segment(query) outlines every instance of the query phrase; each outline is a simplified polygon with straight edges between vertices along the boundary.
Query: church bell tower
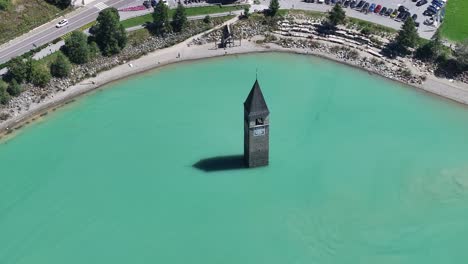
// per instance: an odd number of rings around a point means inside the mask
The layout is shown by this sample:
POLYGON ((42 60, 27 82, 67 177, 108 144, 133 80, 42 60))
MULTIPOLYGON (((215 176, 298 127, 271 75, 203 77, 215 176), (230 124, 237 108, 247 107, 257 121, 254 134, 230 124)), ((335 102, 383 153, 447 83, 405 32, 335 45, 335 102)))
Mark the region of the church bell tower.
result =
POLYGON ((249 167, 267 166, 269 162, 269 111, 257 80, 256 80, 244 104, 244 155, 245 165, 249 167))

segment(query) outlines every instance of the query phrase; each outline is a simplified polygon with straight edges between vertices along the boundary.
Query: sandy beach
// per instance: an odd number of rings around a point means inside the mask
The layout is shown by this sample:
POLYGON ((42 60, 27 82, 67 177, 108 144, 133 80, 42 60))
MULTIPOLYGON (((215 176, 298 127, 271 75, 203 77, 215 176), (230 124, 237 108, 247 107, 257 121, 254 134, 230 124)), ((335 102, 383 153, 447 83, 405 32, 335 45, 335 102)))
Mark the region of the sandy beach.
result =
MULTIPOLYGON (((313 55, 329 59, 352 66, 357 66, 342 61, 333 55, 321 52, 311 51, 310 49, 294 48, 284 48, 274 44, 266 44, 260 45, 255 43, 254 39, 251 41, 243 40, 242 45, 226 49, 215 49, 213 43, 202 45, 190 45, 192 40, 200 37, 208 32, 204 32, 171 47, 155 51, 137 59, 123 64, 109 70, 100 73, 95 77, 84 80, 77 84, 68 88, 64 91, 58 92, 52 97, 31 105, 28 109, 0 124, 0 135, 9 133, 14 129, 34 117, 42 114, 46 112, 50 109, 58 107, 77 97, 111 82, 115 81, 140 73, 170 64, 215 57, 260 52, 289 52, 299 54, 313 55)), ((425 82, 421 85, 411 85, 411 86, 422 90, 463 104, 468 105, 468 85, 460 82, 453 82, 433 76, 428 76, 425 82)), ((226 23, 234 23, 238 18, 234 18, 226 23)), ((210 30, 216 30, 218 27, 210 30)))

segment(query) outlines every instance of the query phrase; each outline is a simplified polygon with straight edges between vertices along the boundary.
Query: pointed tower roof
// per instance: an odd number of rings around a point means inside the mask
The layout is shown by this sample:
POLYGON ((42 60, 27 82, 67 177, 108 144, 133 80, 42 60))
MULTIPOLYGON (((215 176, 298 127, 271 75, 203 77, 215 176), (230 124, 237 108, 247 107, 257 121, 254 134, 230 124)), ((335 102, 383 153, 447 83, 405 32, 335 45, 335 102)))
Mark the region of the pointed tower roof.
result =
POLYGON ((269 110, 266 103, 259 84, 257 79, 256 80, 245 102, 244 103, 244 107, 249 117, 255 117, 266 116, 269 114, 269 110))

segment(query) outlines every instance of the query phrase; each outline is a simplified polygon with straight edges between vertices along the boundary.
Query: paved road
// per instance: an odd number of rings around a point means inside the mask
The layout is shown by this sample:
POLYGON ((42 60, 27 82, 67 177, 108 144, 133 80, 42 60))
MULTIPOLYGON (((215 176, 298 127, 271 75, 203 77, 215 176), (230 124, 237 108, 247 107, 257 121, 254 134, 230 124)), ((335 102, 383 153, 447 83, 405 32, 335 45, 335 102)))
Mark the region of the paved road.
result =
POLYGON ((126 5, 129 0, 110 0, 106 1, 98 1, 91 3, 79 12, 67 18, 69 20, 69 24, 65 27, 59 29, 55 27, 55 23, 61 19, 54 20, 55 22, 46 24, 29 36, 18 41, 14 40, 4 48, 0 49, 0 63, 3 63, 14 57, 21 55, 34 48, 52 41, 57 38, 62 36, 67 33, 79 28, 84 25, 95 20, 101 10, 110 6, 113 7, 119 8, 126 5))

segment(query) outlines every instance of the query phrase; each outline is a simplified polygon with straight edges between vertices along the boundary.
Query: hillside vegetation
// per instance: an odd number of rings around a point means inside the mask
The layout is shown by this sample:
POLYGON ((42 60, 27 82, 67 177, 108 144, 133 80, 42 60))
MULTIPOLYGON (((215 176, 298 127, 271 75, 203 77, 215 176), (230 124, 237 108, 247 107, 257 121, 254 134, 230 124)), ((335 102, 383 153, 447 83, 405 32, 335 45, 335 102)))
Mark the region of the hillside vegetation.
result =
POLYGON ((69 11, 69 8, 63 10, 43 0, 0 0, 0 41, 0 45, 20 35, 69 11), (1 6, 5 6, 3 9, 1 6))

